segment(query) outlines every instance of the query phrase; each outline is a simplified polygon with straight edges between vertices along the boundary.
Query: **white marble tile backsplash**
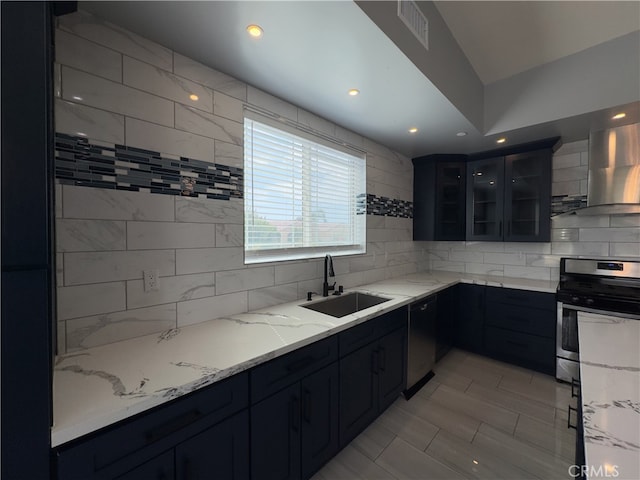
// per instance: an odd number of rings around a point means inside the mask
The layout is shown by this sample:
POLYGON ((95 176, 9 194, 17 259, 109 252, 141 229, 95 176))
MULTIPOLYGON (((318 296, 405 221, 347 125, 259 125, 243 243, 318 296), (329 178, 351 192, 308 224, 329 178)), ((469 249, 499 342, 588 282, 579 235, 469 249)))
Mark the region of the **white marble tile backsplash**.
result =
MULTIPOLYGON (((323 259, 252 266, 244 265, 243 199, 219 200, 56 185, 58 310, 59 352, 75 350, 201 322, 295 299, 322 290, 323 259), (160 292, 143 292, 142 270, 160 270, 160 292)), ((56 73, 56 122, 58 131, 71 134, 84 133, 95 143, 101 141, 158 151, 166 158, 187 157, 243 169, 243 108, 247 105, 264 109, 365 150, 367 155, 367 193, 399 200, 412 201, 413 180, 411 160, 377 143, 234 78, 81 11, 58 19, 56 73), (198 102, 187 98, 192 92, 199 96, 198 102)), ((337 283, 348 288, 428 269, 552 279, 557 278, 559 258, 564 255, 640 257, 640 217, 593 217, 565 215, 552 218, 553 243, 454 242, 412 242, 412 219, 367 215, 367 255, 360 257, 333 257, 337 283)), ((586 140, 563 145, 554 158, 554 192, 578 193, 585 188, 583 175, 588 157, 586 140)))

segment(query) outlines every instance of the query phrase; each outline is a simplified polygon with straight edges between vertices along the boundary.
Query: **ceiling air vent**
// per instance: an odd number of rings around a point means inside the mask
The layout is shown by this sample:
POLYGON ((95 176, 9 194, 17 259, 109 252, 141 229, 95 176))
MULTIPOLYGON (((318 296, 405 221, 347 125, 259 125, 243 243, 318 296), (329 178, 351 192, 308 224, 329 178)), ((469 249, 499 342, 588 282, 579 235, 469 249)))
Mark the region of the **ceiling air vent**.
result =
POLYGON ((397 12, 398 16, 419 41, 428 49, 428 21, 415 2, 410 0, 398 0, 398 8, 397 12))

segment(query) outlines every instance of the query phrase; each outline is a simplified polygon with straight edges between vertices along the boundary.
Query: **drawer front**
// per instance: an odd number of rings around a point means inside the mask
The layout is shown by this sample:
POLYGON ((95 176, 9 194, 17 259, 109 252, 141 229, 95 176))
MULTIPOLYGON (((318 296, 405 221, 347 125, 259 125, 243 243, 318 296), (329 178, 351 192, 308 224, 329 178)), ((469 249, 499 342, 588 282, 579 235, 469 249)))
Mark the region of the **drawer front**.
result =
POLYGON ((488 326, 485 329, 485 349, 490 355, 507 360, 514 360, 527 367, 548 373, 553 373, 555 362, 555 343, 553 339, 536 336, 488 326))
POLYGON ((408 313, 407 307, 402 307, 377 317, 355 326, 339 334, 339 346, 340 358, 372 342, 377 340, 382 336, 396 329, 407 325, 408 313))
POLYGON ((304 347, 252 369, 250 373, 251 395, 251 404, 255 403, 299 380, 313 372, 338 360, 338 342, 335 335, 304 347))
POLYGON ((494 303, 504 303, 526 307, 532 307, 542 309, 556 311, 556 299, 554 293, 534 292, 525 290, 491 287, 487 287, 486 294, 487 305, 494 303))
POLYGON ((524 333, 532 334, 554 339, 556 330, 556 312, 547 310, 501 303, 488 303, 486 313, 485 324, 524 333))
POLYGON ((243 372, 213 385, 183 396, 167 404, 97 432, 58 450, 57 457, 59 479, 88 479, 100 472, 99 477, 112 476, 110 472, 120 469, 114 463, 135 452, 140 452, 140 458, 147 457, 151 458, 172 447, 179 442, 230 416, 248 406, 248 374, 243 372))

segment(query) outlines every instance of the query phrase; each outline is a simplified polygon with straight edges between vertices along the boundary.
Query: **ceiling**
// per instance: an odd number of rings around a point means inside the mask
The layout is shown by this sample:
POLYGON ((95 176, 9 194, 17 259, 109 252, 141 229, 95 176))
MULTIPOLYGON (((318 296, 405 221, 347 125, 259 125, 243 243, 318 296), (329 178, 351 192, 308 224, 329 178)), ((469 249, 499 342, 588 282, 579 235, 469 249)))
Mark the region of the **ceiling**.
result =
POLYGON ((411 157, 434 153, 466 153, 494 148, 497 137, 506 136, 512 144, 558 135, 567 141, 587 138, 589 130, 607 124, 612 113, 623 107, 628 111, 625 123, 640 121, 640 84, 637 96, 629 102, 601 105, 593 109, 567 109, 568 114, 537 118, 534 125, 512 122, 491 131, 482 122, 483 111, 488 108, 482 93, 486 86, 498 81, 505 81, 544 65, 556 63, 577 53, 640 29, 640 2, 448 2, 429 2, 419 2, 423 11, 430 8, 430 40, 453 35, 450 51, 461 51, 456 61, 466 74, 456 82, 446 81, 447 61, 454 68, 454 55, 442 56, 429 75, 425 74, 425 62, 420 50, 406 49, 406 32, 399 32, 397 26, 374 20, 373 8, 396 8, 396 2, 356 2, 344 1, 253 1, 191 2, 175 1, 79 2, 79 7, 211 67, 219 70, 411 157), (244 27, 254 23, 261 25, 265 34, 258 40, 248 37, 244 27), (362 93, 354 98, 347 95, 349 88, 357 88, 362 93), (479 92, 464 100, 465 91, 479 92), (416 126, 419 132, 410 135, 408 128, 416 126), (456 136, 457 132, 467 132, 465 137, 456 136))

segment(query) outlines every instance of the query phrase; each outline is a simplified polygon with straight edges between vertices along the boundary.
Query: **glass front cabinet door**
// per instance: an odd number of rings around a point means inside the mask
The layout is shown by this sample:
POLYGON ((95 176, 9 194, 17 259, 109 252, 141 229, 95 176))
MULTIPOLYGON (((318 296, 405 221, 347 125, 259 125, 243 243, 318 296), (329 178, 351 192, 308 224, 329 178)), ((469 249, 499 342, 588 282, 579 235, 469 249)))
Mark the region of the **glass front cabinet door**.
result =
POLYGON ((473 161, 468 163, 467 170, 467 240, 490 241, 499 241, 503 240, 504 184, 504 157, 493 158, 473 161))

